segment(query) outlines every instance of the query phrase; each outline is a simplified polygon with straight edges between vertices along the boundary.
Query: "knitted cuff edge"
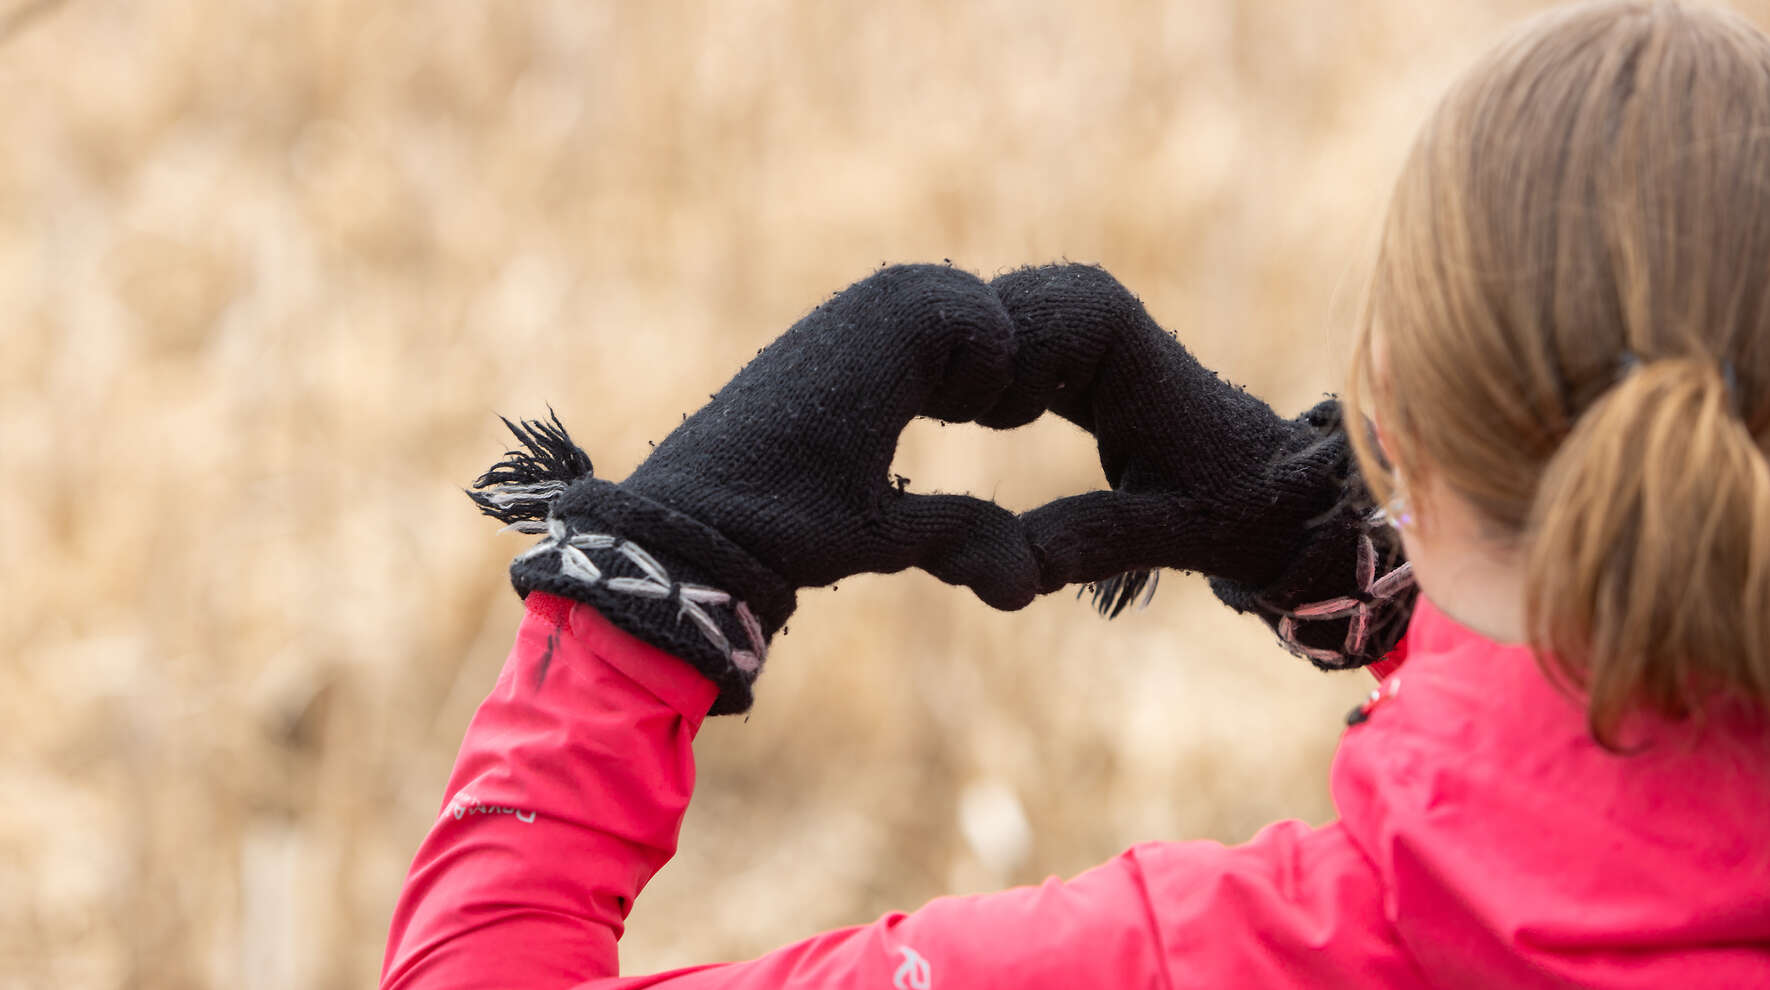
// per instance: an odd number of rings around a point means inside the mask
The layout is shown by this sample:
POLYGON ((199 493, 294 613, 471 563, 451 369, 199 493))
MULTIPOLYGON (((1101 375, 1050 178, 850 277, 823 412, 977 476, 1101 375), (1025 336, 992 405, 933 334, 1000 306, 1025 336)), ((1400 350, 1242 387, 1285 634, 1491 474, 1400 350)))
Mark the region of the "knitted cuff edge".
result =
POLYGON ((539 589, 591 605, 617 627, 688 662, 717 685, 720 693, 709 714, 716 715, 747 711, 753 700, 752 685, 766 660, 768 638, 748 604, 725 591, 681 577, 697 577, 687 565, 667 568, 659 559, 634 542, 607 533, 583 532, 556 517, 548 520, 548 533, 542 540, 511 562, 511 580, 520 596, 539 589))

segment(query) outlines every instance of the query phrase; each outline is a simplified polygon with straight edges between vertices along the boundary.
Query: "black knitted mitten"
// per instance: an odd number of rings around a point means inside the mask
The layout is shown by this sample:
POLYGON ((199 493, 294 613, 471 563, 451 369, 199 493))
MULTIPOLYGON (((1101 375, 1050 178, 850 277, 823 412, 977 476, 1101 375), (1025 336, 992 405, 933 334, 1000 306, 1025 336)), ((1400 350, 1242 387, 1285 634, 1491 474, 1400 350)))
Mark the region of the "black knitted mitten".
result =
POLYGON ((620 484, 590 477, 590 462, 555 423, 512 427, 525 446, 478 480, 472 496, 486 513, 547 537, 511 565, 518 593, 540 589, 589 603, 622 629, 692 663, 721 687, 713 714, 746 711, 769 641, 795 608, 795 591, 863 572, 889 573, 916 566, 949 583, 968 586, 985 602, 1002 610, 1022 607, 1035 597, 1039 570, 1016 517, 992 502, 967 496, 913 494, 894 484, 889 471, 900 432, 918 414, 953 422, 970 421, 994 405, 1014 375, 1014 327, 993 291, 977 277, 946 266, 887 267, 832 297, 768 346, 708 403, 677 428, 620 484))
POLYGON ((1022 516, 1042 565, 1042 591, 1073 583, 1092 583, 1102 611, 1115 616, 1135 597, 1153 592, 1156 568, 1205 572, 1219 598, 1236 610, 1261 615, 1289 650, 1327 669, 1357 666, 1378 660, 1398 642, 1414 603, 1413 581, 1395 533, 1378 521, 1353 463, 1337 403, 1329 399, 1293 421, 1280 418, 1266 404, 1199 364, 1176 339, 1153 322, 1135 296, 1097 266, 1063 265, 1019 270, 997 278, 992 285, 1015 321, 1017 332, 1016 384, 980 422, 997 427, 1016 425, 1049 408, 1094 434, 1110 489, 1060 499, 1022 516))

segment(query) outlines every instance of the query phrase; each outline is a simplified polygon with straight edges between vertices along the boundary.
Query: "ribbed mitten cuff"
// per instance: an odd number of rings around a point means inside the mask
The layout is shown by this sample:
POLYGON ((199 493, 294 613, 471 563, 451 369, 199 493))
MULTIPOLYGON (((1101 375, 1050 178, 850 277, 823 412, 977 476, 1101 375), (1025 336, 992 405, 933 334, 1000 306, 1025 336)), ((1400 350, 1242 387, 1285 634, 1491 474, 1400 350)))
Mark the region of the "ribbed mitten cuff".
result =
POLYGON ((709 715, 744 713, 753 704, 753 685, 765 662, 770 640, 792 610, 793 596, 790 587, 766 596, 766 610, 734 592, 710 570, 667 548, 675 545, 663 539, 648 547, 642 538, 631 538, 592 515, 550 515, 543 540, 514 559, 509 572, 519 594, 542 590, 591 605, 617 627, 689 663, 716 684, 720 692, 709 715))
POLYGON ((1396 540, 1362 515, 1349 539, 1344 520, 1326 529, 1277 583, 1260 589, 1222 578, 1212 578, 1209 584, 1218 598, 1237 612, 1257 614, 1275 632, 1283 648, 1327 671, 1363 667, 1383 659, 1403 637, 1418 593, 1409 563, 1400 558, 1396 540), (1320 588, 1323 575, 1338 571, 1343 592, 1325 597, 1304 589, 1304 582, 1320 588))

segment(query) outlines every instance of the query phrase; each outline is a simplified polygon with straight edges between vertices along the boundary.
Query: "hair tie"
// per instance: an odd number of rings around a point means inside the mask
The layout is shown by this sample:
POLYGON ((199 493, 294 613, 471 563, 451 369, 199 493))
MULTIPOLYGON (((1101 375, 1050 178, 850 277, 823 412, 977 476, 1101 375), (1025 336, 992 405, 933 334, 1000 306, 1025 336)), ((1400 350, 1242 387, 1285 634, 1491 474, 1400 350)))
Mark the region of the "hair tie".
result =
POLYGON ((1722 376, 1730 409, 1737 418, 1744 419, 1744 410, 1736 368, 1730 359, 1722 357, 1720 361, 1722 376))
MULTIPOLYGON (((1723 356, 1718 359, 1719 367, 1730 410, 1737 417, 1743 420, 1744 412, 1738 375, 1735 365, 1729 358, 1723 356)), ((1616 360, 1615 381, 1620 382, 1646 362, 1639 355, 1631 350, 1623 350, 1616 360)))

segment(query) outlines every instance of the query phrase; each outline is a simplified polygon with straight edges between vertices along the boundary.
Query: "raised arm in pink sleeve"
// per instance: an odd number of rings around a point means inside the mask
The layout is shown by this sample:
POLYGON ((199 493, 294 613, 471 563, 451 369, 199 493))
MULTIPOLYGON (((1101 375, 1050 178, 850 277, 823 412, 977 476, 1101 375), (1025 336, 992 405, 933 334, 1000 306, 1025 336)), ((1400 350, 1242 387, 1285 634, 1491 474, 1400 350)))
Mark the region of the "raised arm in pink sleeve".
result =
POLYGON ((1317 829, 1295 822, 1279 822, 1242 847, 1200 842, 1143 844, 1074 879, 979 896, 936 899, 918 911, 812 937, 753 960, 619 979, 616 945, 634 897, 673 853, 693 782, 692 740, 714 689, 687 665, 615 629, 589 607, 536 592, 498 685, 471 722, 441 811, 417 855, 395 913, 382 978, 384 988, 524 987, 639 988, 855 988, 911 990, 982 987, 1169 986, 1191 985, 1408 986, 1417 982, 1382 911, 1382 886, 1371 864, 1337 824, 1317 829))
POLYGON ((560 987, 618 971, 616 945, 635 896, 674 852, 695 776, 691 742, 716 693, 713 685, 685 663, 617 630, 590 607, 534 591, 512 650, 492 692, 470 722, 438 817, 419 849, 396 907, 382 973, 383 988, 560 987))

